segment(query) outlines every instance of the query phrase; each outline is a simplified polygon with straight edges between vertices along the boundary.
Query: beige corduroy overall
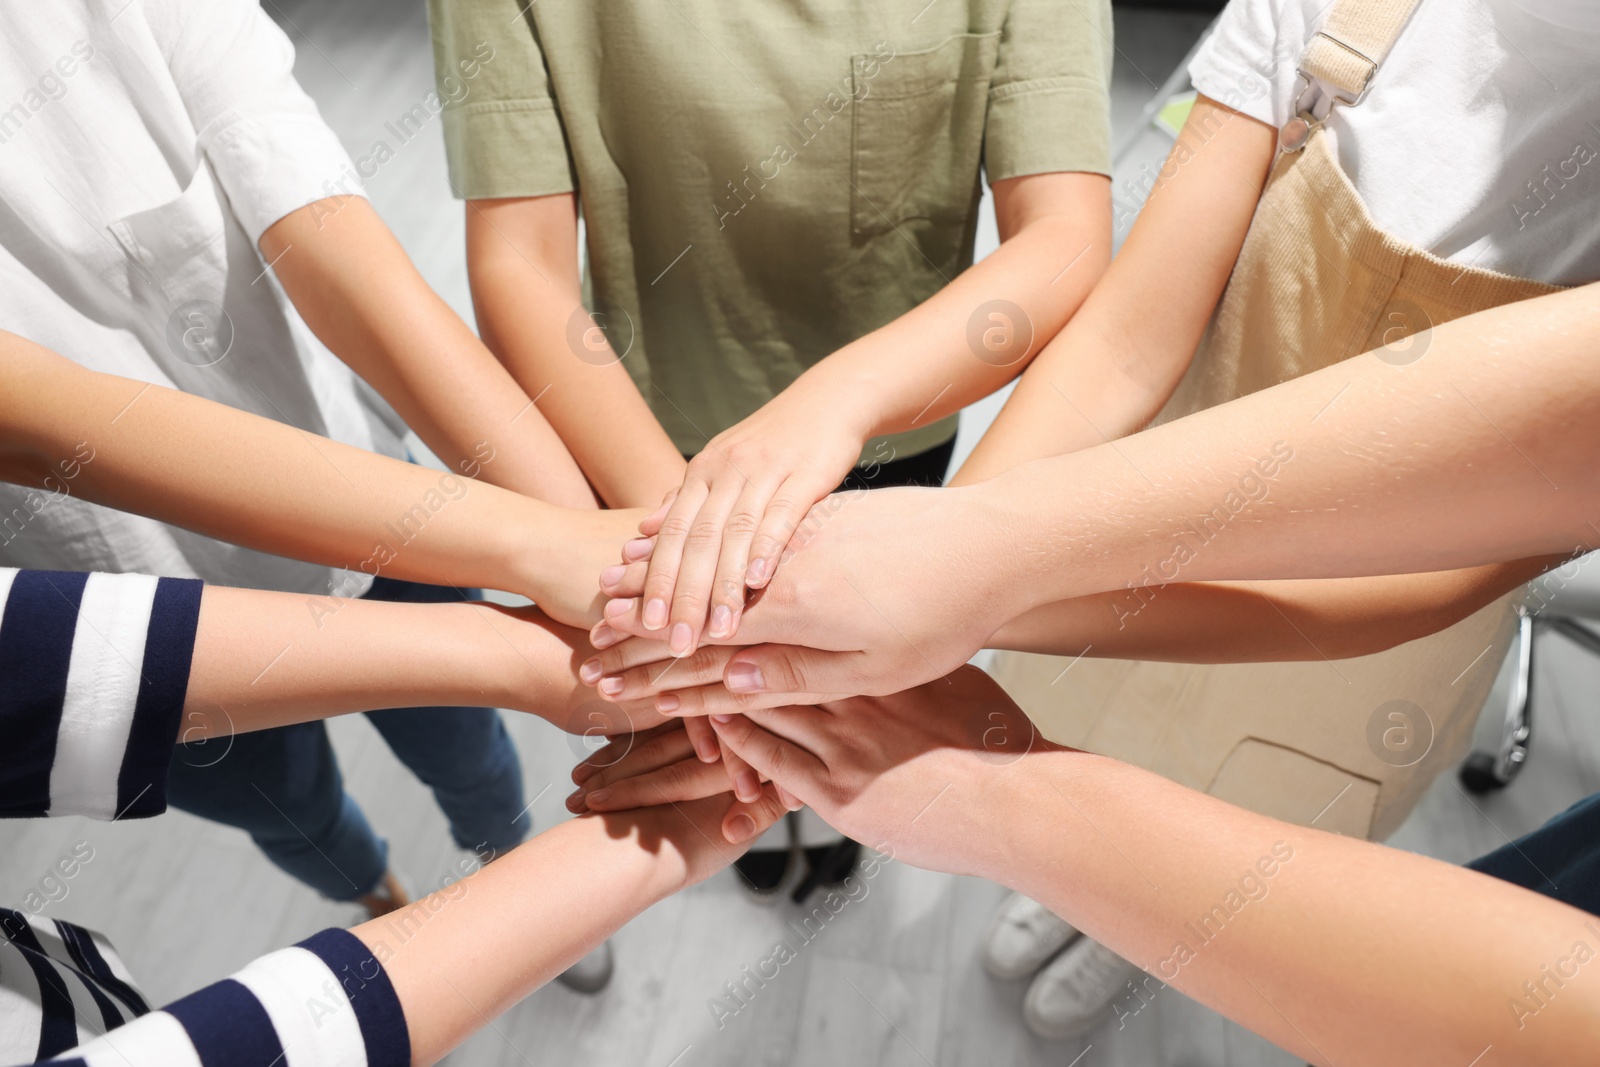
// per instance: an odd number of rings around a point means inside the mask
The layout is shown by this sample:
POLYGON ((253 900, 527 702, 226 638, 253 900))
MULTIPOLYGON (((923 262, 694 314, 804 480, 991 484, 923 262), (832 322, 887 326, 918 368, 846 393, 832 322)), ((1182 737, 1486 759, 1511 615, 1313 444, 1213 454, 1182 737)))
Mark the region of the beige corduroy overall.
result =
MULTIPOLYGON (((1129 761, 1257 812, 1355 836, 1382 839, 1401 823, 1435 775, 1460 761, 1509 641, 1514 620, 1507 597, 1438 634, 1363 658, 1273 664, 1195 665, 1000 654, 992 672, 1052 740, 1129 761)), ((1473 312, 1554 291, 1554 287, 1445 261, 1379 230, 1336 160, 1315 109, 1298 113, 1280 132, 1280 148, 1231 277, 1189 371, 1158 421, 1167 421, 1259 390, 1367 351, 1383 348, 1393 364, 1427 357, 1424 329, 1473 312)), ((1343 106, 1357 106, 1417 0, 1339 0, 1301 59, 1302 85, 1323 85, 1343 106)))

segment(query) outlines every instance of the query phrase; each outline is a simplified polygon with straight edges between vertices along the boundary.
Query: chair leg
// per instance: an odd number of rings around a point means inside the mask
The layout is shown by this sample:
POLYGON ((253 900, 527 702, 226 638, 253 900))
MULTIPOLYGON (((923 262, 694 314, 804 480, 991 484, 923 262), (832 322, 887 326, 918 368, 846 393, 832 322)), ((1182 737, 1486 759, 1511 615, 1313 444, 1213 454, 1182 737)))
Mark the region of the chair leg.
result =
POLYGON ((1531 741, 1534 662, 1537 634, 1543 623, 1525 612, 1520 616, 1511 690, 1508 696, 1500 741, 1495 752, 1473 751, 1463 764, 1458 775, 1464 787, 1479 794, 1503 788, 1513 780, 1525 764, 1531 741))

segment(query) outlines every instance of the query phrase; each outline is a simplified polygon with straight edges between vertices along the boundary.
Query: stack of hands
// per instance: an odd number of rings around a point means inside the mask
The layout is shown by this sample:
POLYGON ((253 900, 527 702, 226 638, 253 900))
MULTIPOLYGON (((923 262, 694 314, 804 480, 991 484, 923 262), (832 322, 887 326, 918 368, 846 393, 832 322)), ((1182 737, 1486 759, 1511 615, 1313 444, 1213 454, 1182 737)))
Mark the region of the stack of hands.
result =
POLYGON ((745 810, 770 782, 789 811, 809 805, 836 830, 915 864, 978 874, 982 858, 951 854, 957 843, 983 840, 976 831, 992 783, 1028 751, 1053 748, 995 683, 965 662, 1016 611, 995 590, 963 588, 936 575, 953 571, 988 531, 964 529, 942 502, 962 489, 895 489, 825 496, 796 525, 707 512, 716 492, 673 493, 622 549, 622 562, 602 571, 603 618, 589 633, 596 654, 581 665, 580 678, 643 730, 620 733, 573 770, 572 812, 610 812, 735 794, 721 827, 728 842, 745 844, 764 829, 745 810), (888 541, 874 532, 888 529, 929 532, 888 541), (939 585, 942 596, 918 603, 918 588, 939 585), (937 801, 939 819, 918 820, 937 801), (952 611, 951 592, 964 602, 952 611))
POLYGON ((856 697, 710 716, 710 730, 723 758, 702 759, 683 718, 641 732, 616 736, 574 769, 569 810, 603 812, 698 801, 728 792, 730 772, 738 779, 738 797, 721 821, 723 835, 730 843, 745 844, 766 828, 748 814, 746 798, 759 803, 763 781, 769 781, 790 811, 807 805, 836 830, 915 866, 992 878, 1003 877, 992 829, 1007 803, 1002 784, 1026 753, 1063 750, 1040 737, 1025 714, 981 671, 966 665, 947 676, 888 697, 856 697))

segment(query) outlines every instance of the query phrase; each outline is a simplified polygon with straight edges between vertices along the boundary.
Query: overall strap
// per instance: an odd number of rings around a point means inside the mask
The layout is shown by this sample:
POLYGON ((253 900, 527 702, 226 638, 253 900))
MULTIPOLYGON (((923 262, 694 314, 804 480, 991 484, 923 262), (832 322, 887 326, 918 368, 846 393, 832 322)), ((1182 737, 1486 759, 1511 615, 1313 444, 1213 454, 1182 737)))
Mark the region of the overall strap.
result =
POLYGON ((1300 73, 1319 81, 1345 104, 1355 104, 1365 93, 1379 68, 1420 0, 1336 0, 1333 8, 1309 43, 1300 63, 1300 73))
POLYGON ((1336 103, 1352 107, 1363 99, 1380 67, 1420 0, 1335 0, 1333 7, 1307 46, 1297 69, 1305 85, 1294 107, 1294 112, 1279 133, 1280 150, 1291 154, 1302 148, 1336 103))

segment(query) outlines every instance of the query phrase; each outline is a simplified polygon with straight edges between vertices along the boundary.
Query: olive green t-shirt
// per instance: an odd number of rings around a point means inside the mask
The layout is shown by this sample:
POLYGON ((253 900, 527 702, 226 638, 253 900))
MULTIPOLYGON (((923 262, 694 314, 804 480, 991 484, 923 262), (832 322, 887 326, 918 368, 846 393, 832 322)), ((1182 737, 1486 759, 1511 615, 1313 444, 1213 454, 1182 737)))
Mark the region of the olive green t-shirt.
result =
MULTIPOLYGON (((689 454, 763 405, 809 367, 844 345, 908 312, 972 264, 981 167, 992 182, 1034 172, 1110 171, 1108 93, 1112 49, 1109 0, 429 0, 451 181, 457 196, 475 200, 578 192, 586 226, 588 295, 612 343, 679 449, 689 454)), ((941 443, 954 433, 954 417, 891 438, 894 455, 909 456, 941 443)))

